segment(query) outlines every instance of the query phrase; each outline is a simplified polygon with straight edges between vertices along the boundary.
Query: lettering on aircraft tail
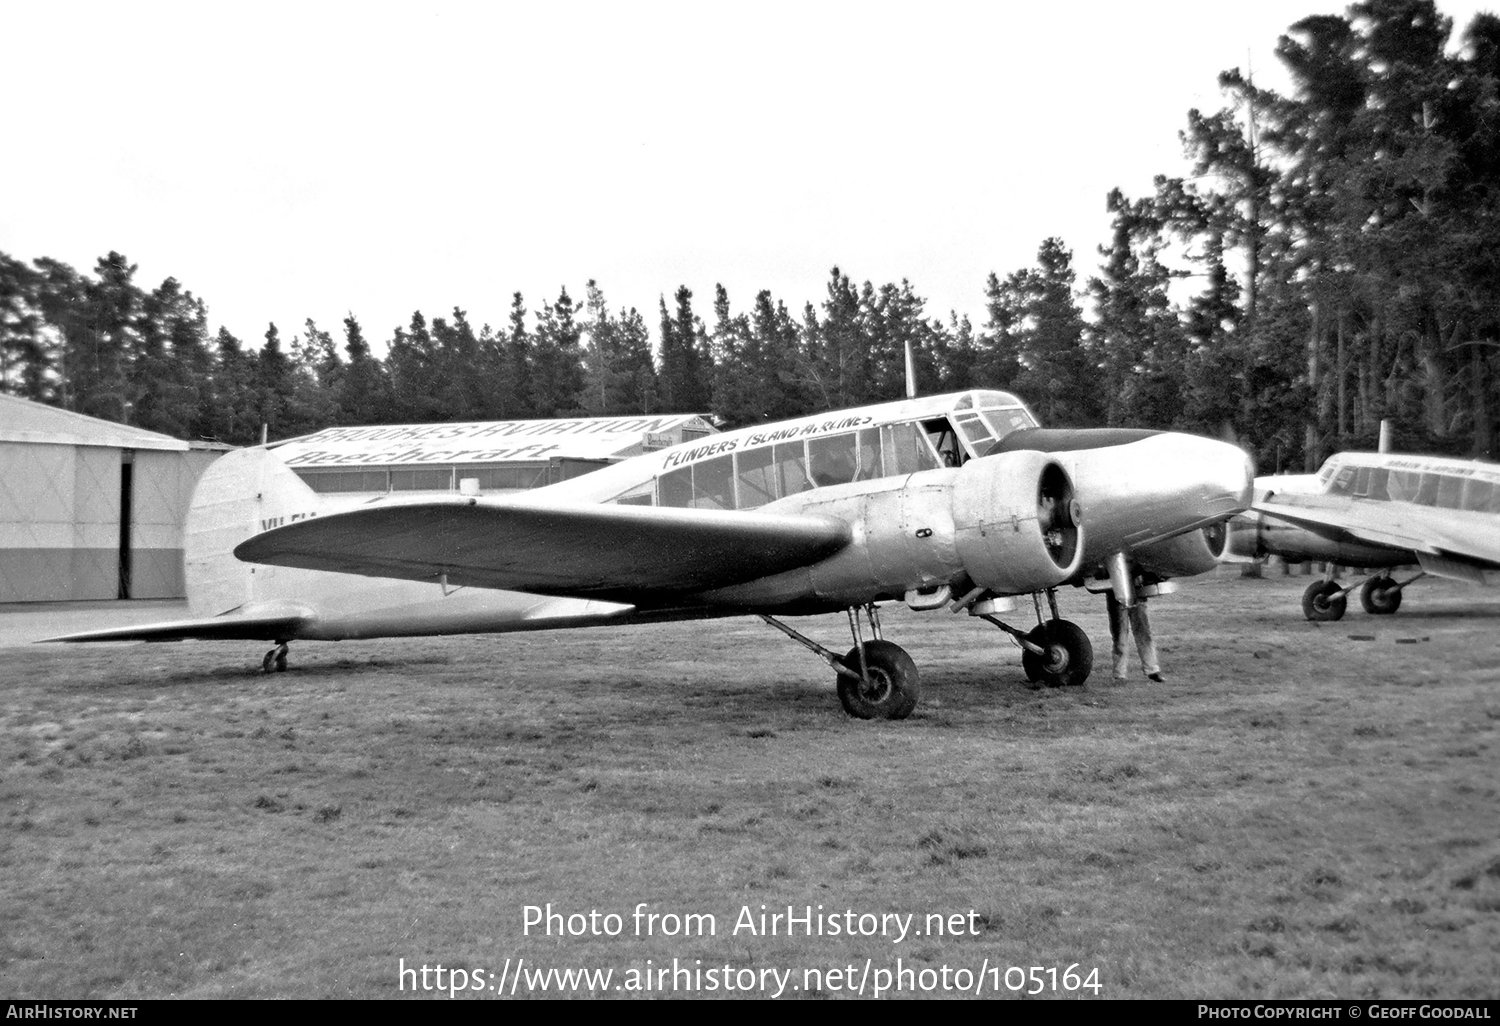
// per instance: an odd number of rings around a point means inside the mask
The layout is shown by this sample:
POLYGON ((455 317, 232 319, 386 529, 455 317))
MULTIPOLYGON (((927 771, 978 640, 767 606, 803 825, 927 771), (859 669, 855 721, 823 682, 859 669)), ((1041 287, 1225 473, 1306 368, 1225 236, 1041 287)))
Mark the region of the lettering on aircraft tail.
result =
POLYGON ((260 528, 262 532, 291 523, 316 517, 318 513, 314 512, 297 513, 287 516, 282 516, 260 519, 260 528))

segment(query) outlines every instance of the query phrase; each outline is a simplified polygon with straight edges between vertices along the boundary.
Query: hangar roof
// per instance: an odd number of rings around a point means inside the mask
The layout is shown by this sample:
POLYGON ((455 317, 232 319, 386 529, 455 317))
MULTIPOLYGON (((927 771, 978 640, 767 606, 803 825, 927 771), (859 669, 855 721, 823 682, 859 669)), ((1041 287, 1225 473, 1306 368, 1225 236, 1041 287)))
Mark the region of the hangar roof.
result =
POLYGON ((14 396, 0 394, 0 442, 22 442, 140 449, 185 451, 191 448, 190 443, 170 436, 61 409, 14 396))
POLYGON ((381 466, 423 464, 459 464, 548 460, 556 458, 594 460, 621 459, 672 445, 716 430, 698 414, 667 414, 654 416, 351 427, 336 427, 270 445, 288 466, 295 468, 381 466))

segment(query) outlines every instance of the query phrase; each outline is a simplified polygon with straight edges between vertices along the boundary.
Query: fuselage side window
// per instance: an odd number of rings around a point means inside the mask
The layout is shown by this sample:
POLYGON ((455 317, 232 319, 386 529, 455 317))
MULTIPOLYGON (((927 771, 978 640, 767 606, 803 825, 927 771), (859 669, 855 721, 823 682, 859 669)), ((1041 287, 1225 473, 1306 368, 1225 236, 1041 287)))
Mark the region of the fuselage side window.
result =
POLYGON ((1389 473, 1388 484, 1389 498, 1394 501, 1414 501, 1420 485, 1420 474, 1413 471, 1404 471, 1394 470, 1389 473))
POLYGON ((807 474, 804 444, 800 441, 795 442, 777 443, 774 447, 773 462, 780 496, 784 497, 810 489, 813 485, 807 474))
POLYGON ((855 434, 846 434, 810 439, 807 444, 809 474, 818 487, 847 483, 853 480, 856 467, 855 434))
POLYGON ((858 470, 854 480, 865 481, 884 476, 880 432, 878 428, 867 428, 857 432, 858 462, 858 470))
POLYGON ((693 497, 691 467, 689 466, 663 473, 658 480, 658 505, 665 507, 691 507, 693 497))
POLYGON ((778 499, 773 459, 773 451, 771 445, 735 453, 738 500, 737 508, 743 509, 754 508, 778 499))
POLYGON ((1328 488, 1328 493, 1336 495, 1347 495, 1351 493, 1356 472, 1354 467, 1343 467, 1337 473, 1328 488))
POLYGON ((1449 475, 1439 475, 1438 487, 1436 504, 1441 507, 1455 510, 1460 508, 1465 478, 1449 475))
POLYGON ((924 433, 917 424, 906 423, 885 426, 880 429, 885 471, 886 476, 904 475, 935 468, 939 465, 927 443, 924 433))
POLYGON ((1464 510, 1500 512, 1500 489, 1488 481, 1471 478, 1466 482, 1460 508, 1464 510))
POLYGON ((1420 482, 1417 494, 1413 501, 1423 505, 1431 506, 1436 505, 1440 475, 1428 472, 1420 475, 1420 482))
POLYGON ((696 463, 692 467, 693 497, 692 506, 702 509, 734 509, 734 486, 731 456, 725 455, 696 463))

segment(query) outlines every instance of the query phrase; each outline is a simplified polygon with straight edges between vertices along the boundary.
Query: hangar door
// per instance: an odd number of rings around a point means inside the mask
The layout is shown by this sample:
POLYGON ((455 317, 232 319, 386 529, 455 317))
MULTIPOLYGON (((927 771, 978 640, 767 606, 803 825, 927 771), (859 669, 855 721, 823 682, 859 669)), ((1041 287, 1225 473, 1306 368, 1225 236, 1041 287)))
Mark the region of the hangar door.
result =
POLYGON ((0 566, 0 602, 53 601, 117 598, 120 582, 121 451, 117 448, 9 442, 0 444, 0 566))

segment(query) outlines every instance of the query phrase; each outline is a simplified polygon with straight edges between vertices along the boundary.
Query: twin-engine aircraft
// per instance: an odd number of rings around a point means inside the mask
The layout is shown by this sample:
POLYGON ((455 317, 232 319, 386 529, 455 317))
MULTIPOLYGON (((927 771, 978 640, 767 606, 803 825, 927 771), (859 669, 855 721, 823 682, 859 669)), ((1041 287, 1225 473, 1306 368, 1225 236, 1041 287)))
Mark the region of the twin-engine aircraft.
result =
POLYGON ((1290 562, 1327 561, 1327 573, 1307 588, 1301 603, 1307 620, 1336 621, 1344 615, 1353 584, 1346 586, 1336 580, 1339 566, 1381 569, 1359 586, 1361 605, 1371 615, 1393 614, 1400 607, 1404 588, 1428 574, 1483 584, 1500 581, 1500 465, 1444 458, 1378 453, 1339 453, 1329 458, 1317 474, 1257 477, 1253 510, 1231 522, 1225 558, 1250 560, 1276 554, 1290 562), (1393 568, 1418 565, 1420 572, 1405 580, 1396 580, 1393 568))
POLYGON ((947 609, 983 618, 1017 639, 1028 678, 1052 685, 1083 683, 1093 662, 1088 636, 1057 612, 1057 587, 1104 580, 1128 606, 1137 587, 1213 568, 1225 519, 1249 506, 1252 470, 1245 452, 1222 442, 1176 432, 1043 430, 1017 397, 995 390, 911 399, 717 434, 617 463, 583 476, 519 494, 486 497, 469 486, 438 498, 382 495, 354 506, 314 493, 278 458, 276 446, 231 451, 208 469, 197 488, 186 528, 186 567, 192 620, 71 636, 55 641, 261 639, 275 642, 263 665, 284 670, 290 641, 517 631, 755 614, 826 660, 837 674, 840 702, 855 717, 904 719, 919 701, 919 673, 908 653, 882 636, 876 603, 902 600, 918 610, 947 609), (841 654, 812 641, 779 618, 847 610, 854 647, 841 654), (998 617, 1032 595, 1038 625, 1023 630, 998 617))

